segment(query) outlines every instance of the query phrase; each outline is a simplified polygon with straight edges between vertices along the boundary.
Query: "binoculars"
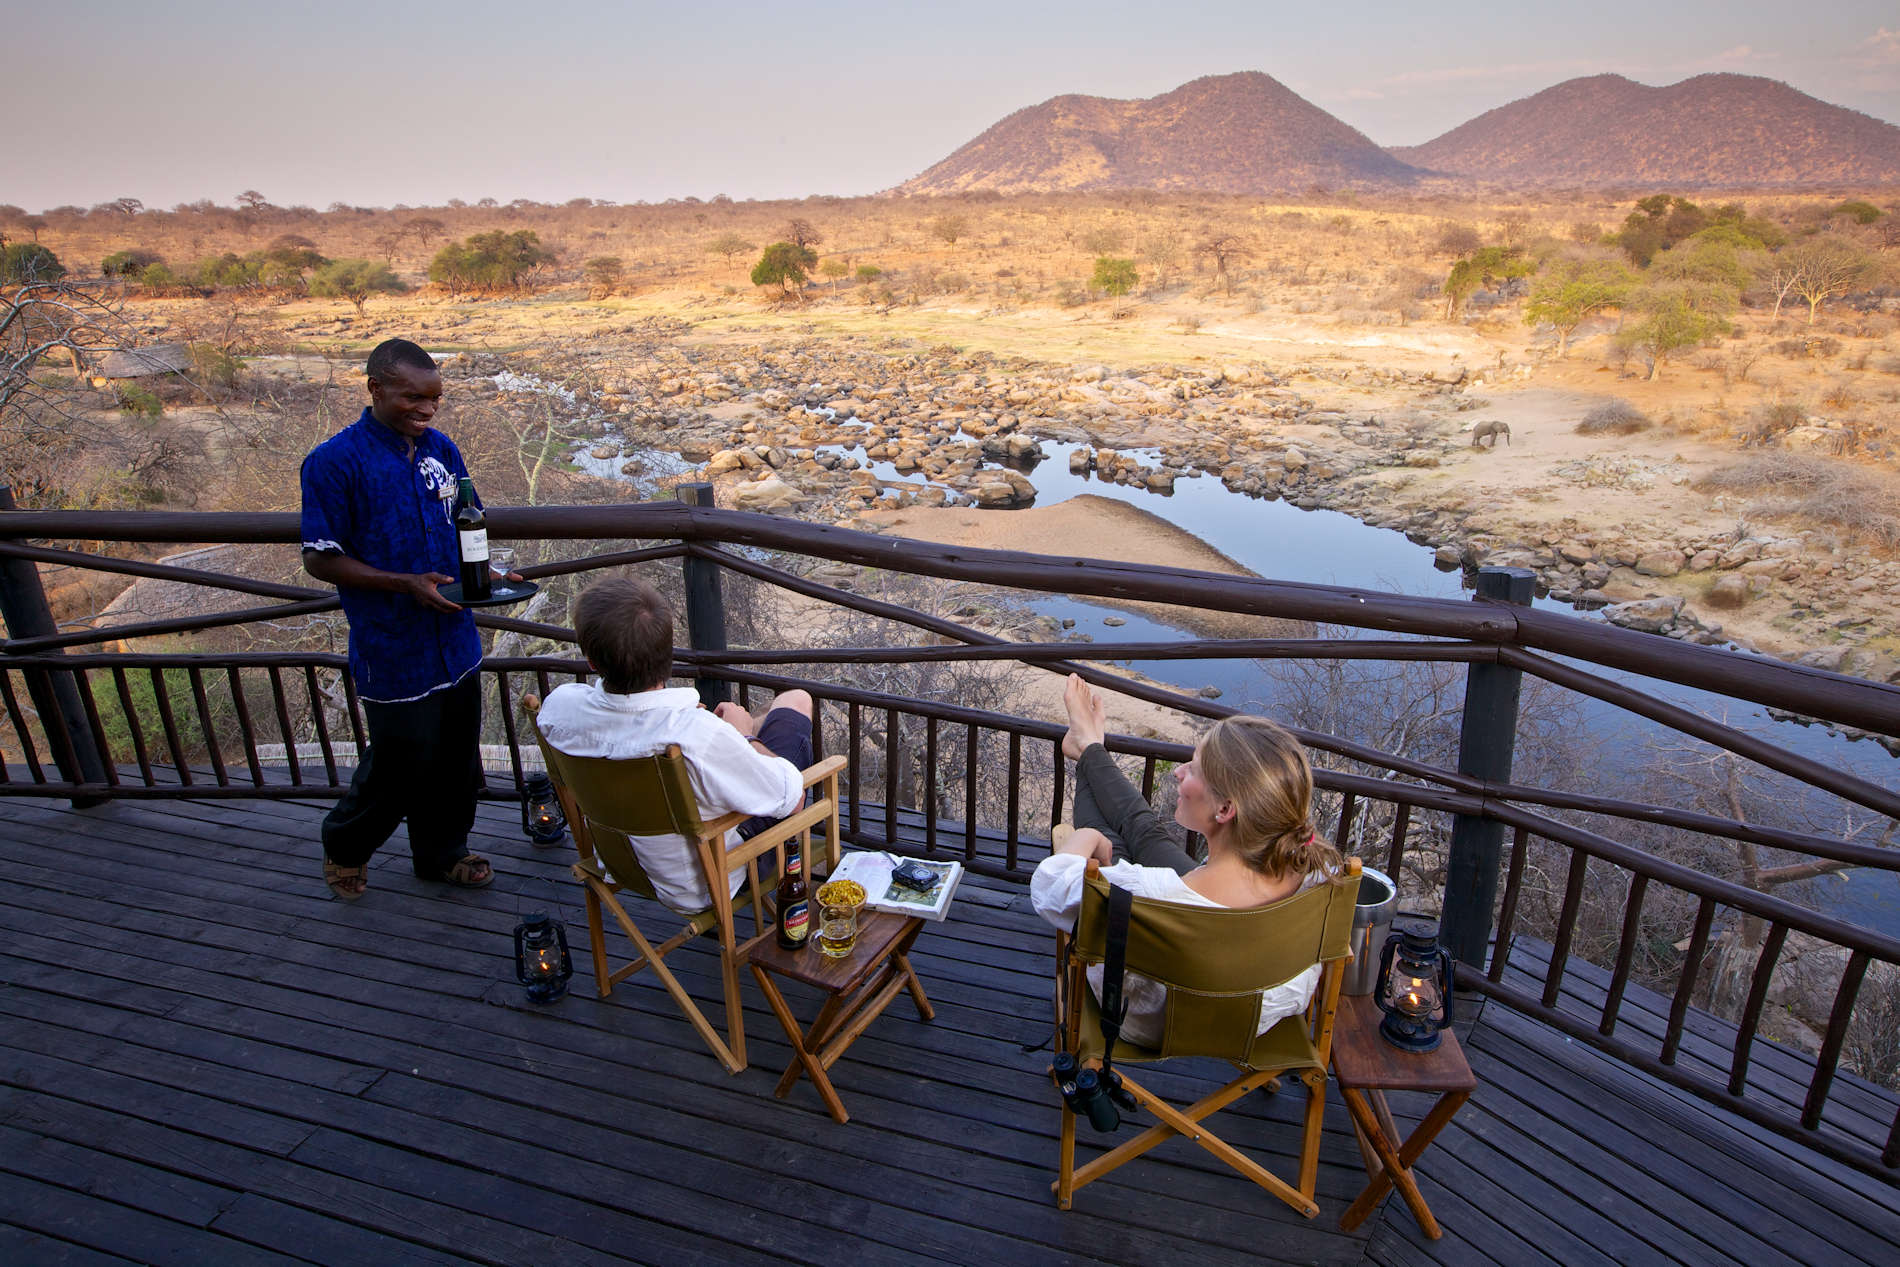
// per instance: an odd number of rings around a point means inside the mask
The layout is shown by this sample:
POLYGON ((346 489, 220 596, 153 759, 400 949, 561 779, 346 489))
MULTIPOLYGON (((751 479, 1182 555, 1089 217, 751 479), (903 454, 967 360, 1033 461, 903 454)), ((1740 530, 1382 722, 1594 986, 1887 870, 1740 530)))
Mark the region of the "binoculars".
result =
POLYGON ((1120 1075, 1110 1068, 1099 1071, 1080 1067, 1073 1053, 1057 1052, 1053 1059, 1051 1075, 1068 1107, 1079 1116, 1086 1117, 1092 1128, 1099 1132, 1109 1132, 1120 1128, 1122 1109, 1132 1113, 1138 1107, 1132 1095, 1123 1088, 1120 1075))

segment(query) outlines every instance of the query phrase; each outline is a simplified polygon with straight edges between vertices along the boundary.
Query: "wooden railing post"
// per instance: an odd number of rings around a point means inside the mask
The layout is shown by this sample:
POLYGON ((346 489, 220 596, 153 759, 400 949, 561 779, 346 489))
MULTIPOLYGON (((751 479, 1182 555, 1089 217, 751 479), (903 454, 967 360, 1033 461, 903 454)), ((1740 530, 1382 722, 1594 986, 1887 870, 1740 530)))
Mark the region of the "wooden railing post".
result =
MULTIPOLYGON (((1475 969, 1484 968, 1498 886, 1505 825, 1493 820, 1458 813, 1454 817, 1439 939, 1458 961, 1475 969)), ((1510 782, 1513 763, 1522 672, 1504 665, 1473 663, 1468 666, 1458 762, 1458 772, 1492 782, 1510 782)), ((1528 569, 1493 567, 1478 570, 1475 601, 1501 601, 1525 607, 1531 602, 1534 574, 1528 569)))
MULTIPOLYGON (((23 676, 59 773, 68 783, 105 784, 105 766, 91 732, 75 680, 68 671, 26 670, 23 676)), ((50 635, 58 632, 34 561, 6 556, 0 559, 0 615, 4 620, 10 638, 18 639, 50 635)), ((0 484, 0 513, 18 510, 10 486, 0 484)), ((104 797, 73 797, 73 805, 82 807, 102 804, 104 797)))
MULTIPOLYGON (((711 561, 689 555, 682 562, 689 644, 695 651, 725 651, 727 647, 721 568, 711 561)), ((703 673, 697 678, 697 688, 702 702, 709 710, 730 699, 730 683, 703 673)), ((713 486, 705 482, 678 484, 676 494, 679 501, 688 505, 710 508, 714 505, 713 486)))

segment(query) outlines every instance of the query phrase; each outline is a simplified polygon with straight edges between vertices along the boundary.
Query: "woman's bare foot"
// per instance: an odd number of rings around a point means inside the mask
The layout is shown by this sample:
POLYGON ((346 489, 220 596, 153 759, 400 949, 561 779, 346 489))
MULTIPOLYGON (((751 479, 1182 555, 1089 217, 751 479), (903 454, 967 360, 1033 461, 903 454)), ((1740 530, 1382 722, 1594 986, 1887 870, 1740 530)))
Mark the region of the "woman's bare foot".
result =
POLYGON ((1071 760, 1078 760, 1090 745, 1104 742, 1105 737, 1106 709, 1101 697, 1078 675, 1070 674, 1063 696, 1069 726, 1061 745, 1064 755, 1071 760))

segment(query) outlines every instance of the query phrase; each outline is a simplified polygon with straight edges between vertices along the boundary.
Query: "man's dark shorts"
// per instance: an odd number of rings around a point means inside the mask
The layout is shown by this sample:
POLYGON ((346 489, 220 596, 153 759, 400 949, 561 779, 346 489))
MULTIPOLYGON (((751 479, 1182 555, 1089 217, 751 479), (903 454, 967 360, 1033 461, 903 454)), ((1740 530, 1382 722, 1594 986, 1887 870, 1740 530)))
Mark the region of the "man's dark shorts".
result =
MULTIPOLYGON (((812 719, 797 710, 789 708, 775 708, 769 712, 759 727, 756 736, 774 755, 789 761, 801 772, 815 762, 812 719)), ((749 838, 778 820, 760 815, 749 820, 739 828, 742 838, 749 838)))

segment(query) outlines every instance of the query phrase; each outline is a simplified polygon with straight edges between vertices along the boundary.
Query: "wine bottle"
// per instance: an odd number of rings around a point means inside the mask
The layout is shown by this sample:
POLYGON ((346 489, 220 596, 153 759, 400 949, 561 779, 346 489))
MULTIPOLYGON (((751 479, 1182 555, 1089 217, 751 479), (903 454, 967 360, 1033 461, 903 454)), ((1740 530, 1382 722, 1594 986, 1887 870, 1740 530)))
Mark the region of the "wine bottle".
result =
POLYGON ((483 510, 475 501, 472 479, 463 476, 459 481, 458 504, 455 520, 459 541, 461 590, 465 602, 487 599, 491 592, 490 554, 483 510))
POLYGON ((779 946, 786 949, 800 949, 808 943, 811 926, 809 892, 798 839, 787 841, 785 866, 776 891, 776 939, 779 946))

